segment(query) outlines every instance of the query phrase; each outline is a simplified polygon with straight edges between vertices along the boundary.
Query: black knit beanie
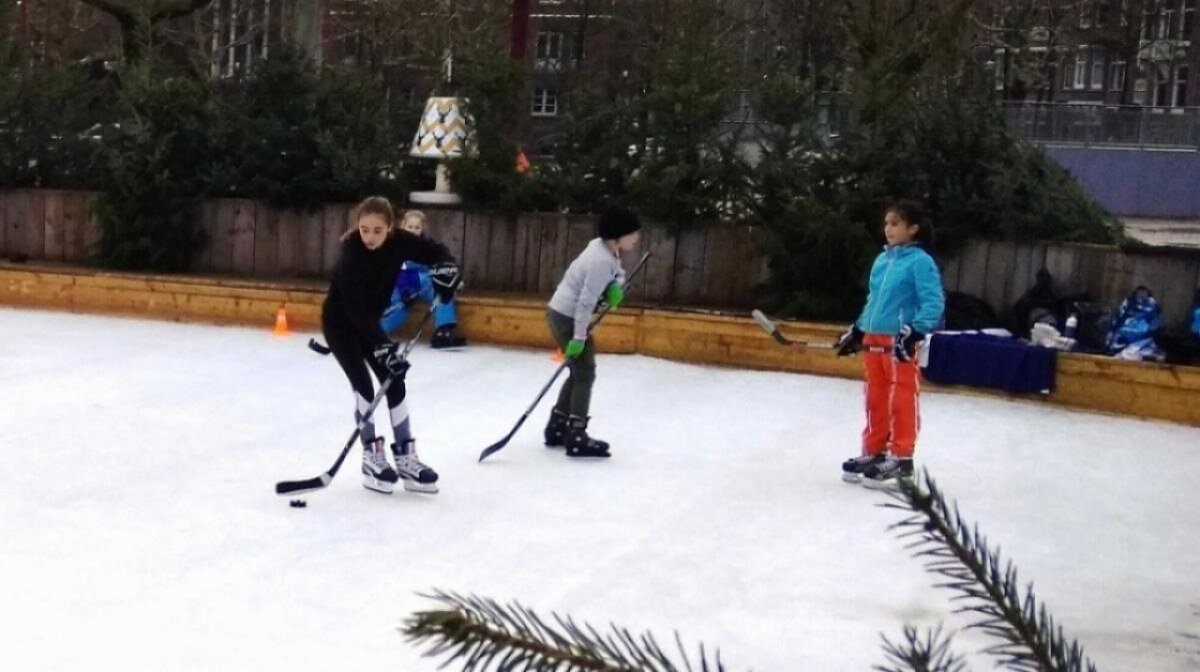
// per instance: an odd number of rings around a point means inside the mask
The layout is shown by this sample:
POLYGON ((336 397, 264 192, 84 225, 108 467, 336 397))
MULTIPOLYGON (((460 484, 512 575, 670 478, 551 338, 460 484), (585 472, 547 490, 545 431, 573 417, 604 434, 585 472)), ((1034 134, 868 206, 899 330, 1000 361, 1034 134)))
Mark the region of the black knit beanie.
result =
POLYGON ((600 238, 607 240, 616 239, 641 229, 641 225, 637 215, 630 210, 619 206, 609 206, 600 214, 597 225, 597 231, 600 238))

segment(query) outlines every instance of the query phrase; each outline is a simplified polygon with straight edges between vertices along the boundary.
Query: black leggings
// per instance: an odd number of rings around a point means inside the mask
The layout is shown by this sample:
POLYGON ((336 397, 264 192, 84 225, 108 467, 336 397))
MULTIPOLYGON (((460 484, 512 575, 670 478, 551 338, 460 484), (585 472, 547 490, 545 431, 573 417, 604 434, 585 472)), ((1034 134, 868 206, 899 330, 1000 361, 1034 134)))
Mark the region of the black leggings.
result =
MULTIPOLYGON (((373 357, 371 344, 351 328, 335 324, 326 324, 323 331, 327 343, 354 390, 361 398, 369 402, 374 398, 374 387, 370 375, 371 371, 379 381, 385 380, 389 374, 386 368, 373 357)), ((387 404, 389 408, 397 408, 406 398, 406 387, 403 380, 395 380, 387 390, 387 404)))

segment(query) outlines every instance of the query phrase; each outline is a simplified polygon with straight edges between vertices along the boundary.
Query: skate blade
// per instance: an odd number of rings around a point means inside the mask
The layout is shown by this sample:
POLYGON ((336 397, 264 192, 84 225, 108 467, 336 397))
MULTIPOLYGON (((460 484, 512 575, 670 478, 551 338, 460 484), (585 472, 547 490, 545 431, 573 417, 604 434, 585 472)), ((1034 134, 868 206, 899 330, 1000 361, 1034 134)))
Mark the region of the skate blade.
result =
POLYGON ((851 484, 860 484, 862 481, 861 475, 856 473, 850 472, 842 472, 842 481, 851 484))
POLYGON ((422 483, 408 479, 401 479, 404 487, 404 491, 422 494, 437 494, 439 491, 436 483, 422 483))
MULTIPOLYGON (((866 488, 881 491, 893 491, 897 492, 900 490, 898 477, 884 480, 878 480, 867 478, 863 478, 862 485, 866 488)), ((907 478, 903 479, 912 482, 912 478, 907 478)))
POLYGON ((383 494, 391 495, 394 491, 394 484, 388 481, 380 480, 364 473, 363 487, 369 490, 383 494))

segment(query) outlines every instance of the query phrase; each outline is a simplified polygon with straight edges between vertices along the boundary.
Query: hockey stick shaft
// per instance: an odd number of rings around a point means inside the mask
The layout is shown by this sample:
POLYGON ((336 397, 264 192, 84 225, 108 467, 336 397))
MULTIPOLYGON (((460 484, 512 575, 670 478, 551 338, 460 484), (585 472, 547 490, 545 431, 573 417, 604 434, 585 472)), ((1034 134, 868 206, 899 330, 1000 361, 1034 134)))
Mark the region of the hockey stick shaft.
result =
MULTIPOLYGON (((482 451, 479 457, 480 462, 501 449, 507 444, 532 413, 564 370, 569 366, 571 360, 564 360, 557 368, 553 374, 508 434, 499 441, 489 446, 482 451)), ((628 275, 623 287, 628 287, 641 270, 650 256, 651 252, 646 252, 628 275)), ((608 304, 605 304, 591 323, 587 332, 589 338, 601 321, 611 308, 608 304)))
MULTIPOLYGON (((786 347, 814 349, 833 349, 837 348, 837 343, 800 341, 791 339, 782 334, 777 324, 768 318, 759 309, 753 309, 752 317, 764 331, 771 335, 774 340, 779 344, 786 347)), ((862 350, 873 353, 885 353, 889 349, 879 346, 866 346, 862 350)))
MULTIPOLYGON (((374 411, 384 398, 394 379, 395 375, 389 375, 381 384, 370 404, 362 414, 353 432, 331 468, 319 476, 310 479, 295 481, 284 481, 276 483, 275 490, 277 495, 288 495, 314 491, 328 486, 341 467, 350 450, 366 425, 370 421, 374 411)), ((406 361, 409 354, 417 342, 433 314, 432 308, 426 314, 419 323, 415 334, 406 344, 401 354, 401 358, 406 361)))

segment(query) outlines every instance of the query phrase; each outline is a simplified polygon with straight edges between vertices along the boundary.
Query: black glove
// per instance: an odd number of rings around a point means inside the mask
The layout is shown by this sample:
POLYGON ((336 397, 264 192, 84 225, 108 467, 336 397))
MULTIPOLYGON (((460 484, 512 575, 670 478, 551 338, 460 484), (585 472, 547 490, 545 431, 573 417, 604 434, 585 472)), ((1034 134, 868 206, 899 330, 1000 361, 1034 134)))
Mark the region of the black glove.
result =
POLYGON ((852 324, 839 338, 835 345, 836 349, 836 355, 840 357, 852 355, 862 350, 862 345, 864 333, 857 327, 857 324, 852 324))
POLYGON ((430 267, 429 274, 432 286, 441 304, 446 304, 453 300, 456 291, 457 291, 460 279, 460 270, 457 264, 450 262, 440 262, 430 267))
POLYGON ((406 360, 401 354, 399 344, 394 342, 389 342, 376 347, 373 352, 373 357, 382 365, 386 368, 391 375, 402 380, 410 366, 406 360))
POLYGON ((925 338, 925 334, 912 328, 910 325, 904 325, 894 339, 893 351, 896 360, 902 362, 908 362, 912 361, 916 354, 917 347, 925 338))

